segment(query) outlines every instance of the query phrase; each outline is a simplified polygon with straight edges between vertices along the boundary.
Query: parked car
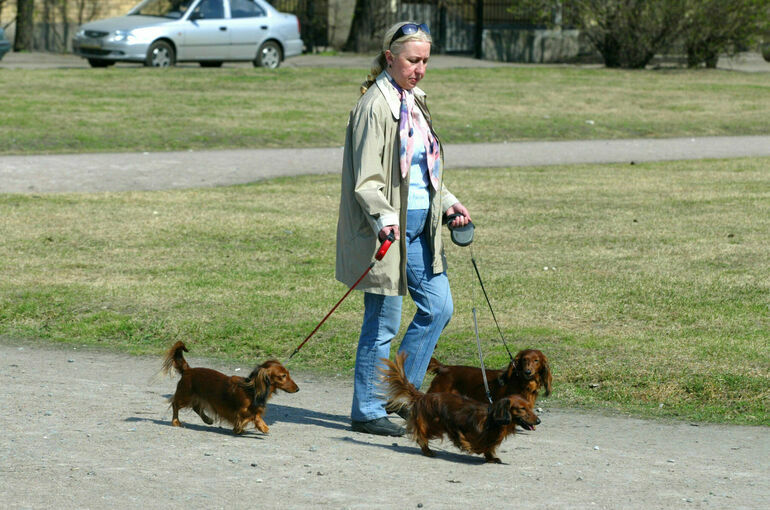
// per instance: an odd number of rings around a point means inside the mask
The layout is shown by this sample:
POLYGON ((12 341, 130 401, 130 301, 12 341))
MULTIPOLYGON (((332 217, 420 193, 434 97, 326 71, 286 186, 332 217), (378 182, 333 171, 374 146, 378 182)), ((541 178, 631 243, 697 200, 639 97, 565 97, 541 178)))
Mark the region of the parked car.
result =
POLYGON ((0 61, 6 53, 11 50, 11 43, 6 37, 2 28, 0 28, 0 61))
POLYGON ((224 61, 253 61, 255 66, 277 68, 285 58, 301 54, 303 48, 298 18, 292 14, 282 13, 263 0, 145 0, 134 8, 125 16, 86 23, 79 28, 72 41, 73 53, 87 59, 92 67, 105 67, 120 62, 141 62, 148 66, 163 67, 172 66, 179 62, 197 62, 206 67, 220 67, 224 61))

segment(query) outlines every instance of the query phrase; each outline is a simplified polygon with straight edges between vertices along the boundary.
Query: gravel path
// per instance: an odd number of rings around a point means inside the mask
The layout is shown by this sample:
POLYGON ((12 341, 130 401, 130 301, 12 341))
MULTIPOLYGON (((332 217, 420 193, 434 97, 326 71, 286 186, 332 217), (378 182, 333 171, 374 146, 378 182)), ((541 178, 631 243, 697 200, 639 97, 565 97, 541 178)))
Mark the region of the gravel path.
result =
MULTIPOLYGON (((352 390, 348 375, 326 379, 294 372, 301 392, 275 396, 265 418, 272 431, 266 436, 252 430, 235 437, 228 428, 204 425, 193 412, 180 415, 186 428, 171 428, 167 399, 174 391, 176 378, 155 378, 161 358, 137 357, 73 347, 41 347, 0 338, 0 385, 3 389, 3 411, 0 420, 0 500, 5 508, 288 508, 379 508, 398 509, 539 508, 556 509, 599 508, 654 509, 689 508, 770 509, 770 480, 767 459, 770 448, 770 435, 766 428, 651 421, 554 408, 542 401, 541 424, 535 432, 519 433, 504 442, 498 452, 504 465, 483 465, 481 457, 462 454, 448 442, 434 444, 437 458, 424 458, 416 444, 406 438, 386 438, 350 432, 348 418, 352 390)), ((208 361, 189 356, 191 366, 209 366, 227 373, 244 373, 253 367, 208 361)))

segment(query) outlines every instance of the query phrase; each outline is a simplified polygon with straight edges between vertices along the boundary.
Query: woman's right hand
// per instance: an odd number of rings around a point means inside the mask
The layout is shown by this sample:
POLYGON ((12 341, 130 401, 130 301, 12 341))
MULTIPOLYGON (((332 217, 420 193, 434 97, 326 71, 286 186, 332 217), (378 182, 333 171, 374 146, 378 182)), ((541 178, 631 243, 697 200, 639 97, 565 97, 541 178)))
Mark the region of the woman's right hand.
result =
POLYGON ((399 240, 400 237, 398 225, 389 225, 384 227, 383 227, 381 231, 379 232, 378 237, 380 241, 384 241, 392 231, 394 236, 395 240, 399 240))

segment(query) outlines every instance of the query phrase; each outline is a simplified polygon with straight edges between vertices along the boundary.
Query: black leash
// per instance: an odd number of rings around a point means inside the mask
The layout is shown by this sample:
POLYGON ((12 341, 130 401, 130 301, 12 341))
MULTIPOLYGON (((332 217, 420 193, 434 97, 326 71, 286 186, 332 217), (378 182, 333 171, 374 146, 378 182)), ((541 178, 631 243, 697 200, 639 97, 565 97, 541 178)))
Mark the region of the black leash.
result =
MULTIPOLYGON (((510 350, 504 337, 487 293, 476 262, 471 244, 473 240, 473 236, 474 228, 473 223, 469 222, 466 226, 457 228, 451 227, 451 223, 456 217, 463 216, 460 214, 453 214, 446 217, 446 222, 450 230, 452 241, 459 246, 470 246, 471 261, 476 275, 495 323, 503 344, 512 363, 514 358, 510 350)), ((475 314, 475 307, 474 310, 474 324, 476 319, 475 314)), ((478 331, 475 332, 478 340, 478 331)), ((485 380, 486 376, 484 372, 485 380)))
MULTIPOLYGON (((446 222, 450 230, 451 238, 454 243, 459 246, 470 246, 471 260, 477 277, 480 283, 483 292, 506 350, 513 361, 513 358, 503 336, 479 272, 478 267, 473 254, 473 249, 471 245, 475 227, 471 221, 464 226, 455 228, 451 226, 451 222, 461 214, 453 214, 446 217, 446 222)), ((491 407, 493 403, 490 391, 484 362, 483 351, 478 330, 477 314, 475 304, 472 308, 474 331, 477 344, 481 372, 487 399, 491 407)))
POLYGON ((471 246, 470 250, 471 252, 471 260, 477 277, 491 313, 501 338, 503 344, 508 354, 511 361, 513 362, 514 358, 511 352, 508 347, 498 322, 489 298, 479 272, 475 258, 473 254, 473 250, 471 246))

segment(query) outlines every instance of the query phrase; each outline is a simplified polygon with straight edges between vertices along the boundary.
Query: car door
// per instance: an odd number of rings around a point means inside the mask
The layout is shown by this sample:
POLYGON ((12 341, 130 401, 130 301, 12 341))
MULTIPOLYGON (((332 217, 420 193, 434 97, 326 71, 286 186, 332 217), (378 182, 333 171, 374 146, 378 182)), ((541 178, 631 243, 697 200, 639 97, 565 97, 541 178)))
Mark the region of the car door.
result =
POLYGON ((225 17, 224 0, 201 0, 193 9, 187 19, 184 41, 184 51, 180 51, 179 60, 228 60, 230 55, 230 41, 229 20, 225 17))
POLYGON ((265 39, 268 32, 268 18, 264 9, 253 0, 230 0, 231 55, 234 60, 254 60, 258 48, 265 39))

